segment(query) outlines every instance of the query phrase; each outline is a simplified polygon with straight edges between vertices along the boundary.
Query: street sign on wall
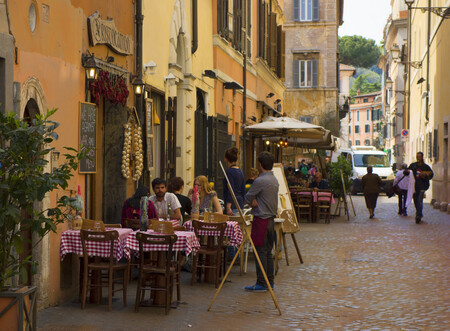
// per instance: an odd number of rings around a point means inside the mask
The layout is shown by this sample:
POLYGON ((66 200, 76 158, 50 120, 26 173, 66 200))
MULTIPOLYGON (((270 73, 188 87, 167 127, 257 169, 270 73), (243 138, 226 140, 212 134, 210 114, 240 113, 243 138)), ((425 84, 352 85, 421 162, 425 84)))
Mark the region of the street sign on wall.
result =
POLYGON ((409 130, 407 129, 403 129, 401 133, 402 138, 403 138, 407 139, 409 136, 409 130))

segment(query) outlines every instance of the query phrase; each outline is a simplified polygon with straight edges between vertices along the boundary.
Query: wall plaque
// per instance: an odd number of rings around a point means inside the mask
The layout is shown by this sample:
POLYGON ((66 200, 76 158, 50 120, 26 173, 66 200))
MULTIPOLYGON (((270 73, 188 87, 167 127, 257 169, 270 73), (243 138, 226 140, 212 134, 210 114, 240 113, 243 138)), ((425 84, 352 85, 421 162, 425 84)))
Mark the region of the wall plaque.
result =
POLYGON ((133 54, 133 41, 130 37, 119 32, 116 27, 113 19, 105 20, 101 18, 100 14, 96 11, 95 13, 88 17, 88 24, 89 36, 92 47, 98 44, 106 44, 117 53, 122 54, 128 55, 133 54))

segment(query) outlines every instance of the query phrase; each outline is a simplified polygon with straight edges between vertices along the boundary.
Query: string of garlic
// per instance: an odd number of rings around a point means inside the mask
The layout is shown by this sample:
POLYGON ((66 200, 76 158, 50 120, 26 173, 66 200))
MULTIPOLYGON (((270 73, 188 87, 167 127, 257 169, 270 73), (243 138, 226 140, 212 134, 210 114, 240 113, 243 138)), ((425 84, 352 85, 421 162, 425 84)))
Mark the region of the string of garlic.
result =
POLYGON ((125 129, 124 137, 125 135, 124 144, 122 158, 122 163, 121 167, 122 175, 128 180, 131 176, 131 171, 130 164, 132 158, 135 161, 134 174, 132 178, 135 182, 139 179, 142 174, 143 168, 143 161, 142 136, 142 128, 137 124, 133 121, 129 121, 128 123, 124 125, 125 129))
POLYGON ((122 162, 121 169, 123 177, 127 179, 129 179, 131 175, 130 165, 131 155, 131 142, 132 138, 131 135, 133 126, 133 122, 128 122, 128 123, 124 125, 125 130, 124 135, 124 142, 122 158, 122 162))
POLYGON ((133 148, 135 152, 135 173, 133 177, 133 181, 138 181, 142 173, 143 167, 143 163, 142 142, 142 129, 140 126, 136 125, 135 124, 136 128, 134 131, 134 135, 133 148))

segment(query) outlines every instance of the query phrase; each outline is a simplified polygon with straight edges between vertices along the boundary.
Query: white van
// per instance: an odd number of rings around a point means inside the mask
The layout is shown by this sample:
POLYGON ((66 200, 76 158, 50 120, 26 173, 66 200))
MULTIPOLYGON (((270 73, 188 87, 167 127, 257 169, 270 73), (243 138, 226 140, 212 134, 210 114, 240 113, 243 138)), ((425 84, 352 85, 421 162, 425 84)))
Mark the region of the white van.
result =
POLYGON ((336 152, 333 152, 331 162, 337 162, 338 155, 344 155, 350 162, 352 166, 353 172, 351 179, 354 181, 350 190, 352 194, 356 194, 362 191, 361 179, 367 172, 367 166, 371 165, 373 168, 373 173, 378 174, 381 178, 383 183, 382 185, 382 189, 390 187, 395 177, 391 167, 389 157, 385 152, 377 150, 374 146, 353 146, 348 149, 340 149, 336 152))

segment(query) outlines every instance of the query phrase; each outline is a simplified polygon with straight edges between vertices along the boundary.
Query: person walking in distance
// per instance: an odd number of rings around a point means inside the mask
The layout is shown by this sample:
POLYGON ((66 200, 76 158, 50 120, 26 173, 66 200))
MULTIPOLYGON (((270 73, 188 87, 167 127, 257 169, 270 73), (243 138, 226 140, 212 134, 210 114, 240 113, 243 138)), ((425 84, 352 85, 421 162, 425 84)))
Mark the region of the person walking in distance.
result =
POLYGON ((423 152, 417 152, 416 156, 417 162, 411 163, 408 169, 412 170, 415 180, 415 191, 413 195, 414 204, 416 209, 416 216, 415 220, 417 224, 421 222, 423 215, 423 202, 425 191, 430 187, 430 181, 434 175, 432 170, 430 166, 424 163, 423 158, 423 152))
POLYGON ((401 169, 397 173, 393 183, 394 187, 396 184, 400 191, 398 194, 398 215, 407 216, 407 209, 411 202, 414 191, 414 185, 415 181, 411 171, 407 169, 407 165, 402 163, 401 169))
MULTIPOLYGON (((274 241, 274 219, 277 215, 279 183, 272 171, 274 160, 274 156, 270 153, 265 151, 258 155, 258 160, 261 173, 255 180, 245 196, 245 200, 252 208, 251 212, 254 217, 252 225, 251 237, 271 287, 274 288, 274 265, 272 256, 272 252, 274 241)), ((263 292, 267 291, 267 285, 261 269, 256 260, 256 266, 257 280, 255 285, 245 287, 245 291, 258 292, 263 292)))
POLYGON ((367 166, 367 174, 363 176, 362 181, 362 187, 365 199, 366 205, 369 211, 370 216, 371 220, 374 216, 374 211, 376 207, 377 199, 380 192, 380 188, 382 183, 381 179, 378 175, 373 173, 373 169, 372 166, 367 166))

